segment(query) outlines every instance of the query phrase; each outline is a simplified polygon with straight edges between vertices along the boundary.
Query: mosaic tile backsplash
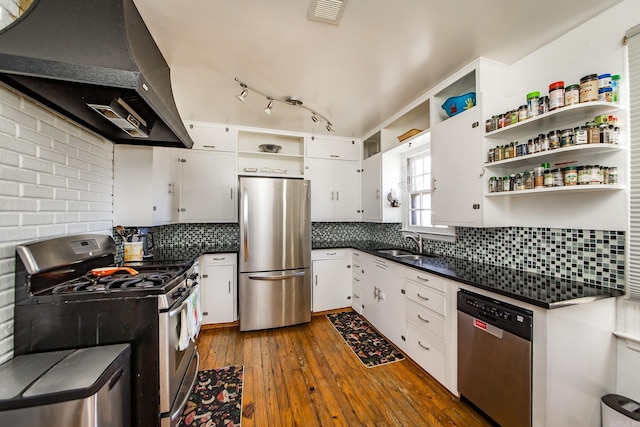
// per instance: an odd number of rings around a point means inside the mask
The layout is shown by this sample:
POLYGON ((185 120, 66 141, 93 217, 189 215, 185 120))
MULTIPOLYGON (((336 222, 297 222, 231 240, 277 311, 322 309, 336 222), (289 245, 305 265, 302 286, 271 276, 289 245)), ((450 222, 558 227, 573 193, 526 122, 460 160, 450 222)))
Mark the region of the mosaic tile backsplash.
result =
MULTIPOLYGON (((496 228, 469 228, 457 227, 456 242, 424 241, 424 252, 455 257, 500 266, 593 284, 624 289, 625 233, 620 231, 557 229, 516 227, 496 228)), ((237 224, 176 224, 151 228, 156 246, 199 246, 203 247, 237 245, 239 237, 239 228, 237 224)), ((329 223, 313 223, 311 240, 326 242, 363 241, 375 241, 385 245, 405 247, 415 249, 408 241, 402 239, 401 224, 333 222, 329 223)))

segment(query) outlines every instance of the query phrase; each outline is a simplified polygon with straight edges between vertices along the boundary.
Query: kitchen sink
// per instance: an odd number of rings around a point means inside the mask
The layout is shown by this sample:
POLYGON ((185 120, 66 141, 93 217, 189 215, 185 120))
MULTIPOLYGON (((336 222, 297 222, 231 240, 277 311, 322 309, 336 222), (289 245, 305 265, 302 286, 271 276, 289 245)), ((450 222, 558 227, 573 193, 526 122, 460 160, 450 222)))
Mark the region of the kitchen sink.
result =
POLYGON ((382 250, 377 250, 377 252, 395 257, 408 256, 410 256, 415 255, 411 253, 411 252, 403 250, 397 249, 380 249, 382 250))
POLYGON ((435 258, 435 256, 434 255, 416 254, 409 254, 407 255, 398 255, 395 257, 400 258, 405 260, 422 261, 420 260, 435 258))

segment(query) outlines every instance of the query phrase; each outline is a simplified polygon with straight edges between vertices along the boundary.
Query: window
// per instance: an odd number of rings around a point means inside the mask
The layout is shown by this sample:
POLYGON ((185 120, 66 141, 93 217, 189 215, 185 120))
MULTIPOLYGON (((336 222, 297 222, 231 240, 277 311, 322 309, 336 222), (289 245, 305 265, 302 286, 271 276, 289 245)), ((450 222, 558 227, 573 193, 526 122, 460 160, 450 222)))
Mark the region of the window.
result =
POLYGON ((431 220, 432 207, 431 200, 431 185, 432 181, 431 170, 431 159, 429 145, 420 147, 406 153, 403 159, 406 167, 405 185, 406 183, 405 201, 404 206, 406 207, 403 213, 403 227, 404 229, 432 235, 437 240, 439 235, 447 241, 455 234, 454 228, 442 225, 432 225, 431 220))

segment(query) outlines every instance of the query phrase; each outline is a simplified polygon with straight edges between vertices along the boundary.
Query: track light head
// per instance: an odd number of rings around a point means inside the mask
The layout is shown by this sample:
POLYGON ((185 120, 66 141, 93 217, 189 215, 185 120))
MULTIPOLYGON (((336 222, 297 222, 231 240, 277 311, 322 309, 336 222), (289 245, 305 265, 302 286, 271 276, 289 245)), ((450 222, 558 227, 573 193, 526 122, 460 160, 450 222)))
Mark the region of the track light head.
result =
POLYGON ((329 122, 327 122, 326 129, 329 133, 333 133, 334 132, 332 128, 332 124, 329 122))
POLYGON ((236 96, 237 99, 244 103, 245 100, 248 93, 248 90, 245 85, 241 85, 243 89, 241 93, 241 94, 236 96))
POLYGON ((315 112, 313 113, 311 118, 314 123, 317 123, 319 119, 318 118, 315 112))
POLYGON ((272 105, 273 105, 273 101, 271 98, 267 98, 268 102, 268 104, 264 111, 266 114, 271 115, 272 105))

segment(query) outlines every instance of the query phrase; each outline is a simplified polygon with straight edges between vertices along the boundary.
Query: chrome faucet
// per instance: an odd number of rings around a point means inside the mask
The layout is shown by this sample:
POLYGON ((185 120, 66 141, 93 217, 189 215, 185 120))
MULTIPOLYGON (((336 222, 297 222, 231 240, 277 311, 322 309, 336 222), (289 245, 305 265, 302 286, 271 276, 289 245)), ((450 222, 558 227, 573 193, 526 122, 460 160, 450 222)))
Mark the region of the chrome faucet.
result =
POLYGON ((420 234, 416 233, 409 233, 405 235, 405 239, 414 242, 416 245, 420 254, 422 254, 423 250, 423 242, 422 237, 420 234))

